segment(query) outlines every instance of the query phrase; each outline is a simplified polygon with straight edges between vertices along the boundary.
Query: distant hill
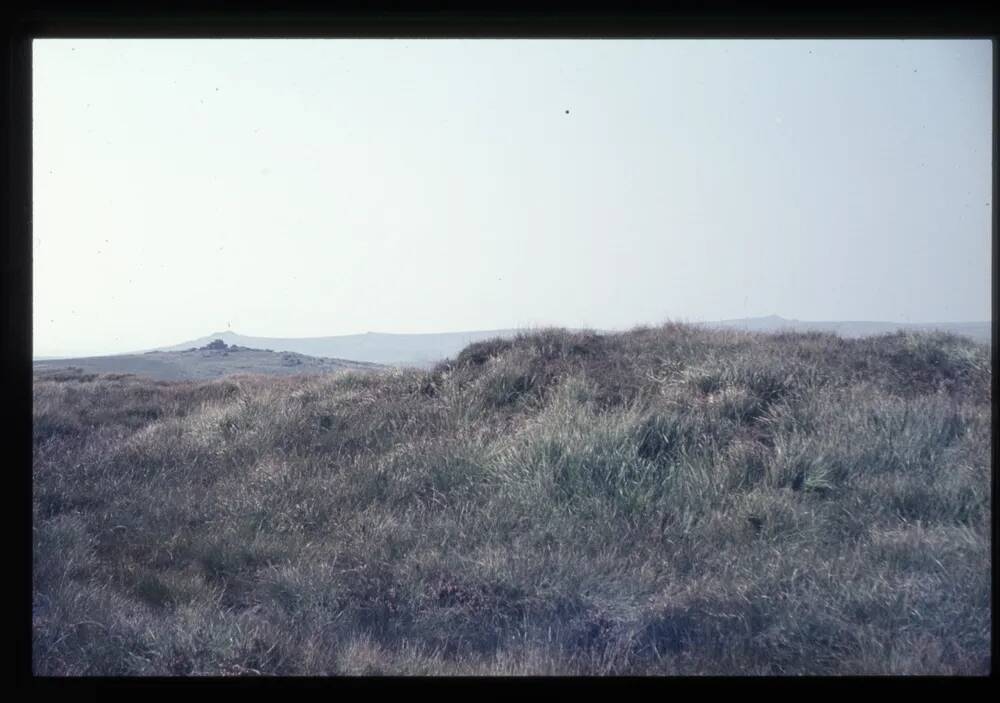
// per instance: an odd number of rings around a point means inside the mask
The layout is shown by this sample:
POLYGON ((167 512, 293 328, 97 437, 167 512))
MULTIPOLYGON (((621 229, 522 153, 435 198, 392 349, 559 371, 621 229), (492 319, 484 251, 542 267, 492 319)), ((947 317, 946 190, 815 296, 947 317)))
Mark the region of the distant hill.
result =
POLYGON ((352 335, 300 338, 277 338, 244 336, 230 331, 217 333, 177 345, 158 349, 165 352, 203 346, 213 340, 220 339, 228 344, 290 352, 320 357, 327 357, 379 364, 418 367, 428 367, 446 358, 453 357, 471 343, 497 337, 509 338, 514 336, 521 330, 474 331, 430 334, 403 334, 369 333, 352 335))
MULTIPOLYGON (((288 352, 312 357, 333 359, 341 363, 350 362, 421 368, 428 368, 447 358, 454 358, 469 344, 493 338, 511 339, 527 329, 489 330, 423 334, 369 333, 350 335, 297 338, 258 337, 242 335, 231 331, 219 332, 175 345, 156 348, 156 352, 179 352, 204 346, 216 339, 230 345, 274 352, 288 352)), ((738 329, 763 332, 796 331, 817 331, 831 333, 847 338, 854 338, 889 333, 901 330, 920 331, 942 330, 967 337, 988 345, 991 340, 991 322, 923 323, 906 323, 859 321, 803 321, 773 316, 694 323, 702 327, 738 329)), ((110 368, 120 366, 124 357, 144 356, 142 365, 147 366, 152 363, 145 359, 146 351, 132 354, 89 357, 92 364, 96 358, 108 360, 101 363, 110 368)), ((57 359, 62 362, 75 361, 65 357, 34 357, 35 362, 57 359)), ((596 330, 602 334, 610 331, 596 330)))
POLYGON ((159 380, 206 380, 240 373, 278 375, 324 374, 347 370, 354 371, 375 371, 384 368, 379 365, 340 359, 315 357, 291 352, 256 349, 243 346, 229 346, 216 338, 203 346, 192 345, 182 350, 108 356, 42 360, 37 358, 32 362, 35 374, 131 374, 159 380))
POLYGON ((968 337, 980 342, 989 344, 991 340, 991 322, 913 323, 905 323, 870 321, 804 321, 773 316, 728 320, 701 324, 710 327, 730 328, 764 332, 793 331, 815 331, 833 333, 846 338, 854 338, 902 331, 943 331, 968 337))
MULTIPOLYGON (((441 360, 454 357, 469 344, 497 337, 508 339, 528 330, 519 329, 494 330, 425 334, 370 333, 351 335, 302 338, 279 338, 246 336, 232 332, 221 332, 170 347, 163 347, 160 351, 170 351, 203 345, 216 338, 230 344, 388 365, 428 368, 441 360)), ((942 330, 969 337, 983 343, 990 343, 992 325, 988 322, 912 324, 887 322, 817 322, 788 319, 777 316, 699 323, 705 326, 766 332, 789 331, 819 331, 833 333, 848 339, 905 330, 917 331, 942 330)))

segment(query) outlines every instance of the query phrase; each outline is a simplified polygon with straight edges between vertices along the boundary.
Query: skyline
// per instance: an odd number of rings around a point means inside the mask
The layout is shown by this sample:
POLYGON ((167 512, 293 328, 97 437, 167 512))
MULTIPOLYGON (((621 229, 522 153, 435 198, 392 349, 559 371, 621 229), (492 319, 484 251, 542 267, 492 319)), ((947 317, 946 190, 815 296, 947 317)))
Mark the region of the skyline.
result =
POLYGON ((711 321, 772 315, 814 321, 968 322, 990 320, 992 53, 987 40, 44 40, 34 41, 34 354, 118 353, 169 345, 226 329, 253 336, 312 337, 362 333, 433 333, 548 325, 618 329, 668 320, 711 321))
MULTIPOLYGON (((514 331, 530 332, 542 326, 506 329, 482 330, 450 330, 421 333, 397 333, 371 330, 352 334, 278 338, 263 334, 245 334, 241 331, 232 329, 220 330, 178 342, 158 345, 154 348, 129 350, 112 354, 89 355, 72 353, 32 355, 35 360, 59 359, 142 354, 154 351, 185 351, 195 347, 202 347, 215 339, 259 349, 262 345, 271 348, 278 344, 274 351, 299 351, 295 344, 301 342, 344 341, 367 337, 389 338, 404 337, 412 340, 439 337, 459 337, 468 335, 470 339, 482 339, 484 334, 498 333, 504 338, 514 331)), ((983 327, 991 321, 959 321, 943 323, 900 323, 892 321, 852 320, 831 321, 793 320, 774 315, 761 317, 724 320, 664 320, 663 323, 677 322, 697 325, 718 326, 722 328, 772 331, 795 329, 803 331, 819 330, 847 337, 886 334, 898 329, 928 330, 937 329, 966 336, 989 344, 991 330, 983 327)), ((627 332, 643 325, 637 325, 629 328, 576 330, 603 333, 627 332)), ((299 353, 321 356, 330 355, 306 350, 299 353)), ((338 358, 351 358, 339 353, 338 358)))

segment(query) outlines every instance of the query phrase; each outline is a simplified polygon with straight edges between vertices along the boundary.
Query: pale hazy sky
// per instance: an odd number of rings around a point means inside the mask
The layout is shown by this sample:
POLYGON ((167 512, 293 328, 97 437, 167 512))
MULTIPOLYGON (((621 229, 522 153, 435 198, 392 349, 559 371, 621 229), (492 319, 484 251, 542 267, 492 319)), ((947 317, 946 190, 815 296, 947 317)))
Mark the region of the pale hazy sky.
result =
POLYGON ((34 41, 34 349, 36 355, 122 352, 181 342, 230 327, 243 334, 282 337, 494 329, 536 324, 622 328, 669 319, 707 320, 776 314, 806 320, 968 321, 989 319, 992 51, 989 40, 790 41, 674 40, 46 40, 34 41))

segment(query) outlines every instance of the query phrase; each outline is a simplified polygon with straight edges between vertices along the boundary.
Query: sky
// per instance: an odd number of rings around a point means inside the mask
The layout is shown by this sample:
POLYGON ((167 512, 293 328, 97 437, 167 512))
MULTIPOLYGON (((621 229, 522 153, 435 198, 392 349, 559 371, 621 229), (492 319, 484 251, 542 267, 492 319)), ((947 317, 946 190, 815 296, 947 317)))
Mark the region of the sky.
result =
POLYGON ((547 325, 617 329, 672 320, 703 321, 772 315, 805 320, 936 322, 989 320, 993 49, 989 40, 299 40, 35 39, 33 47, 33 330, 35 355, 119 353, 173 344, 227 329, 253 336, 300 337, 376 332, 421 333, 547 325))

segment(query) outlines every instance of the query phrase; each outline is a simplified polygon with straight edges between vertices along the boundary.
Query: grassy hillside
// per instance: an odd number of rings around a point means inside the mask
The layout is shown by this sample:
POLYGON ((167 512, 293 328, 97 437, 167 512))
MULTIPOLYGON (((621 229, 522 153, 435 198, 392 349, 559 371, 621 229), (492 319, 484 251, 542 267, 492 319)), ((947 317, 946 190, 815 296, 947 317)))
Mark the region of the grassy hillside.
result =
POLYGON ((507 340, 476 343, 433 371, 171 383, 70 375, 34 381, 34 667, 38 674, 985 674, 990 670, 990 366, 987 348, 949 335, 897 335, 851 340, 820 334, 757 335, 669 325, 606 336, 551 330, 507 340))

